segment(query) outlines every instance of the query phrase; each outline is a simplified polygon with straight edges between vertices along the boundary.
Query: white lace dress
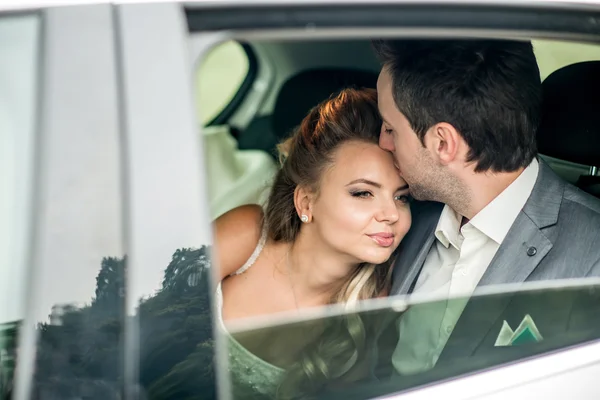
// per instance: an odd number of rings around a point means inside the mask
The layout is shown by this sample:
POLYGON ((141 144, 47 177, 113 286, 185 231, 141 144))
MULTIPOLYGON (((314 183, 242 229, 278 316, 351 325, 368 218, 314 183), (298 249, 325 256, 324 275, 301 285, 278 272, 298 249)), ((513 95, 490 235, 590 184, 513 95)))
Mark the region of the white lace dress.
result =
MULTIPOLYGON (((229 334, 225 326, 222 314, 223 298, 221 284, 219 283, 216 291, 215 298, 218 311, 217 316, 219 326, 228 341, 229 361, 229 368, 231 380, 233 388, 234 398, 244 399, 257 398, 274 398, 278 386, 285 371, 280 368, 268 363, 252 353, 245 348, 229 334)), ((263 231, 258 244, 248 261, 234 274, 238 275, 244 272, 253 265, 260 254, 266 242, 266 231, 263 231)))

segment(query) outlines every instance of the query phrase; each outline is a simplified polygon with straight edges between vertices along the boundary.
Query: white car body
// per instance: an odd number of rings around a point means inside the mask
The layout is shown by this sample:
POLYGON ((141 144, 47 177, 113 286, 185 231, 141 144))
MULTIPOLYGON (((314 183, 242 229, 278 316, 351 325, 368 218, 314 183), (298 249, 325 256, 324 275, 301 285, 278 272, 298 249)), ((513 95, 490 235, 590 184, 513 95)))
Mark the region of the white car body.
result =
MULTIPOLYGON (((44 24, 31 20, 32 35, 40 35, 46 46, 38 61, 45 68, 41 71, 40 108, 31 114, 36 116, 35 127, 43 132, 39 156, 42 164, 53 162, 58 151, 48 140, 56 140, 66 143, 80 135, 94 141, 106 130, 116 129, 122 135, 109 140, 127 141, 121 153, 128 186, 122 198, 126 228, 122 235, 130 260, 128 277, 133 295, 128 297, 127 310, 135 310, 137 298, 148 294, 149 290, 140 284, 149 274, 156 281, 156 271, 145 270, 144 266, 151 262, 155 242, 141 233, 162 230, 166 224, 164 215, 153 211, 162 210, 170 219, 191 220, 195 223, 172 232, 173 240, 186 245, 211 242, 210 221, 203 192, 206 185, 206 173, 197 167, 202 164, 202 142, 198 143, 195 116, 190 95, 191 73, 196 56, 201 56, 219 41, 246 35, 264 39, 281 33, 282 37, 303 38, 365 36, 378 28, 342 28, 330 29, 312 26, 288 31, 282 28, 242 31, 224 29, 194 35, 189 39, 182 7, 205 9, 276 6, 285 7, 368 5, 449 5, 511 7, 530 7, 542 10, 576 10, 593 13, 592 20, 600 10, 600 1, 588 0, 461 0, 414 1, 406 0, 351 1, 347 0, 259 0, 152 1, 146 0, 95 1, 83 0, 62 1, 2 0, 0 4, 0 22, 5 18, 26 18, 29 13, 44 12, 44 24), (84 95, 76 89, 90 80, 88 74, 94 74, 97 84, 84 95), (155 199, 157 187, 169 188, 170 199, 155 199), (74 73, 70 64, 88 68, 83 74, 74 73), (158 65, 154 62, 156 53, 167 55, 158 65), (109 40, 109 29, 115 29, 114 41, 109 40), (79 48, 97 42, 93 50, 79 48), (119 17, 112 20, 113 11, 119 17)), ((442 398, 446 400, 553 399, 575 398, 585 400, 600 399, 600 342, 595 342, 418 388, 384 398, 415 400, 442 398)), ((33 188, 40 196, 31 196, 36 213, 23 215, 26 230, 20 233, 29 245, 17 251, 29 254, 22 259, 23 271, 30 267, 36 271, 25 285, 29 298, 22 308, 27 327, 35 325, 44 285, 49 279, 49 264, 55 262, 46 247, 53 239, 44 200, 62 172, 53 171, 49 165, 37 166, 39 187, 33 188)), ((33 329, 24 329, 21 337, 15 387, 15 400, 29 399, 35 355, 35 334, 33 329)), ((420 34, 427 31, 427 27, 408 32, 400 27, 384 29, 385 34, 420 34)), ((135 382, 136 366, 132 363, 125 378, 126 382, 135 382)), ((126 345, 135 348, 135 328, 126 337, 126 345)), ((228 387, 222 372, 217 379, 220 387, 228 387)), ((116 150, 121 144, 97 142, 116 150)), ((600 39, 600 29, 589 36, 600 39)), ((225 388, 219 398, 230 398, 225 388)), ((467 30, 465 36, 473 35, 474 30, 467 30)), ((136 396, 127 390, 128 399, 136 396)), ((77 245, 93 246, 83 241, 77 245)), ((553 32, 536 32, 543 36, 553 32)), ((505 34, 517 35, 510 29, 505 34)), ((0 294, 0 303, 6 299, 0 294)))

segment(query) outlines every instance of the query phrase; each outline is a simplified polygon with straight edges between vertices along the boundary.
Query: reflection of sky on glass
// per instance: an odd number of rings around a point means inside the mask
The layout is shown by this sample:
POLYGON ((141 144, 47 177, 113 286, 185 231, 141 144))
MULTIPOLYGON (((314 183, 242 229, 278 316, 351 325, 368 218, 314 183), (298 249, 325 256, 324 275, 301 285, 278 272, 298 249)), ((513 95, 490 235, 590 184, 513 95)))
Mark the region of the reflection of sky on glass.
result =
MULTIPOLYGON (((94 186, 71 182, 71 193, 60 193, 58 187, 55 194, 46 206, 50 212, 48 224, 55 227, 52 231, 53 239, 52 248, 47 248, 55 267, 53 275, 43 287, 43 308, 39 310, 39 318, 45 318, 53 304, 75 302, 90 302, 95 290, 97 276, 102 258, 106 256, 122 256, 120 237, 120 222, 116 217, 120 214, 118 208, 118 197, 110 198, 109 193, 118 194, 115 186, 105 179, 103 185, 94 186), (64 207, 67 203, 63 201, 67 195, 69 202, 80 202, 81 208, 64 207), (72 250, 67 252, 60 250, 67 248, 72 250), (72 232, 81 232, 74 236, 72 232)), ((184 245, 193 246, 192 241, 182 232, 177 232, 177 225, 168 216, 164 215, 162 227, 158 232, 138 232, 142 241, 152 240, 155 244, 152 254, 144 254, 145 263, 143 272, 138 275, 137 287, 145 296, 150 295, 160 288, 163 277, 163 272, 171 260, 173 252, 184 245)), ((88 179, 94 179, 98 182, 107 177, 104 171, 96 171, 86 175, 88 179)), ((199 247, 202 243, 196 243, 193 247, 199 247)), ((68 186, 67 178, 63 187, 68 186)))
POLYGON ((35 107, 35 80, 36 52, 35 41, 39 24, 32 16, 0 21, 0 323, 17 319, 24 312, 23 303, 12 301, 20 296, 23 291, 27 266, 23 256, 27 250, 26 246, 29 211, 33 152, 33 127, 35 107))
MULTIPOLYGON (((45 60, 42 116, 44 123, 40 131, 40 158, 42 165, 39 178, 42 184, 37 203, 39 217, 37 252, 34 263, 37 282, 34 295, 36 303, 35 316, 36 320, 46 320, 54 304, 90 303, 95 290, 95 280, 104 256, 123 256, 121 225, 118 138, 118 123, 115 105, 114 66, 111 61, 112 45, 108 37, 95 29, 84 29, 83 23, 89 23, 91 12, 80 14, 48 12, 47 27, 44 37, 48 45, 60 40, 60 51, 48 52, 45 60)), ((96 21, 100 27, 110 20, 110 14, 97 13, 96 21)))
MULTIPOLYGON (((35 298, 35 320, 46 321, 53 305, 90 303, 95 292, 96 280, 103 257, 122 257, 126 253, 121 191, 122 179, 118 114, 115 104, 117 98, 115 68, 112 57, 114 43, 103 29, 83 29, 90 26, 110 26, 111 10, 107 6, 104 13, 97 8, 83 9, 77 8, 48 13, 44 39, 51 43, 60 38, 60 51, 48 52, 44 70, 43 113, 44 126, 41 132, 41 196, 36 202, 38 217, 38 241, 33 248, 28 242, 24 248, 26 256, 36 249, 34 278, 38 282, 32 290, 15 294, 11 303, 25 305, 25 297, 35 298)), ((162 142, 148 138, 139 144, 145 163, 152 171, 133 167, 131 173, 143 187, 144 198, 135 198, 135 240, 129 246, 139 249, 134 261, 139 268, 133 284, 135 298, 152 295, 161 285, 164 271, 176 249, 183 247, 198 247, 209 242, 207 226, 203 226, 199 213, 204 201, 196 191, 198 186, 189 182, 201 172, 186 173, 175 167, 182 152, 192 152, 197 157, 198 148, 177 149, 178 143, 169 143, 171 135, 160 135, 162 142)), ((12 314, 11 319, 23 317, 24 309, 12 314)), ((164 82, 180 88, 180 82, 164 82)), ((188 121, 173 111, 173 117, 188 121)), ((169 126, 174 130, 182 131, 180 126, 169 126)), ((174 109, 182 109, 181 104, 173 104, 174 109)), ((143 132, 157 132, 150 127, 143 132)), ((180 102, 189 101, 184 95, 180 102)))
MULTIPOLYGON (((51 235, 52 241, 44 251, 52 260, 53 272, 41 289, 43 293, 43 308, 39 310, 39 318, 46 317, 53 304, 73 302, 89 302, 94 292, 102 258, 108 256, 123 257, 122 235, 117 142, 106 135, 82 135, 79 142, 75 137, 60 151, 61 143, 57 141, 51 145, 60 162, 51 162, 47 174, 56 174, 56 185, 51 189, 44 209, 47 213, 47 234, 51 235), (69 147, 78 151, 68 151, 69 147), (79 165, 76 170, 71 165, 79 165)), ((157 187, 152 201, 145 210, 143 202, 138 202, 137 214, 153 220, 147 222, 156 228, 152 230, 136 230, 136 241, 151 243, 150 251, 138 255, 137 260, 143 271, 138 271, 135 286, 138 297, 152 295, 161 286, 164 270, 168 265, 175 250, 182 247, 197 247, 208 242, 207 238, 195 239, 194 230, 189 227, 197 222, 189 219, 185 210, 190 208, 188 202, 184 199, 173 197, 168 188, 157 187), (165 207, 157 211, 153 202, 163 203, 165 207)))

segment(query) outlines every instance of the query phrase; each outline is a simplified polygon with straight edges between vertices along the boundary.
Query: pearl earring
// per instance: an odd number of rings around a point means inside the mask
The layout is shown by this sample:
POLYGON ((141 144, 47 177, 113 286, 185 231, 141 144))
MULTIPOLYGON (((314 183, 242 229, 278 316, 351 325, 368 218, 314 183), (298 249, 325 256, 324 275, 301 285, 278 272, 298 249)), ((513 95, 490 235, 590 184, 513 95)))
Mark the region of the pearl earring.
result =
POLYGON ((303 223, 307 223, 309 221, 309 217, 307 215, 303 214, 301 216, 301 220, 303 223))

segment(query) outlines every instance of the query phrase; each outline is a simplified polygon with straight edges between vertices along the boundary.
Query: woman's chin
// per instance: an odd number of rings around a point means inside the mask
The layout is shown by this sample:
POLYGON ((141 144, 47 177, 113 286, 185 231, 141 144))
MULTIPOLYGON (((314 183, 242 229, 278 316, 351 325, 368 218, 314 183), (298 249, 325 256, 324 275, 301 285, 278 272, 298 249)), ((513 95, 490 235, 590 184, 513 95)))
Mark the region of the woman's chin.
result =
POLYGON ((364 262, 372 264, 382 264, 389 260, 393 252, 394 251, 387 250, 386 248, 386 251, 381 251, 373 252, 367 255, 363 258, 364 262))

